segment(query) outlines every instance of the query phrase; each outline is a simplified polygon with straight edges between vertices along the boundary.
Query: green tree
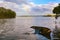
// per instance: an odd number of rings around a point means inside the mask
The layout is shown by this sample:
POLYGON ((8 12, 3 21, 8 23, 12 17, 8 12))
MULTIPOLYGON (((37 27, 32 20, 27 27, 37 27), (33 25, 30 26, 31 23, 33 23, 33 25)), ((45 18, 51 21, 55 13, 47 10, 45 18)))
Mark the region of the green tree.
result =
POLYGON ((60 14, 60 4, 56 7, 54 7, 53 12, 55 15, 56 13, 56 18, 55 16, 56 20, 60 14))
POLYGON ((3 7, 0 7, 0 19, 7 18, 15 18, 16 17, 16 13, 10 9, 7 9, 3 7))
MULTIPOLYGON (((58 6, 54 7, 53 12, 55 15, 56 13, 55 19, 57 19, 60 15, 60 3, 58 6)), ((57 25, 55 25, 55 33, 54 31, 55 35, 58 35, 56 36, 60 38, 60 29, 59 31, 60 27, 59 29, 57 25)), ((56 24, 57 24, 56 20, 55 23, 56 24)))

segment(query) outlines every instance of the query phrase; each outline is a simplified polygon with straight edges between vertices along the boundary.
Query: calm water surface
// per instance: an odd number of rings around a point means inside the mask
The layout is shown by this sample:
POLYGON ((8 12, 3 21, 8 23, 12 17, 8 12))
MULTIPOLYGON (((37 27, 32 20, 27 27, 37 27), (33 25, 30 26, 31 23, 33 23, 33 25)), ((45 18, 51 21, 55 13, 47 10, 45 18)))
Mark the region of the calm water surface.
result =
MULTIPOLYGON (((1 24, 0 31, 1 29, 0 34, 2 34, 4 35, 0 37, 0 40, 35 40, 39 39, 40 40, 41 38, 42 36, 41 35, 39 36, 31 33, 34 33, 34 29, 30 28, 32 26, 40 26, 50 28, 52 30, 55 28, 54 25, 55 27, 54 22, 55 21, 54 18, 50 18, 49 16, 49 18, 45 17, 17 17, 14 19, 4 19, 6 20, 0 19, 0 26, 1 24), (33 39, 32 37, 33 35, 33 39), (36 39, 35 37, 36 35, 36 39), (39 38, 40 36, 40 39, 39 38)), ((58 28, 60 24, 59 19, 60 21, 59 17, 57 22, 58 22, 57 26, 58 24, 58 28)), ((46 40, 44 39, 49 40, 47 38, 43 37, 43 39, 41 40, 46 40)))

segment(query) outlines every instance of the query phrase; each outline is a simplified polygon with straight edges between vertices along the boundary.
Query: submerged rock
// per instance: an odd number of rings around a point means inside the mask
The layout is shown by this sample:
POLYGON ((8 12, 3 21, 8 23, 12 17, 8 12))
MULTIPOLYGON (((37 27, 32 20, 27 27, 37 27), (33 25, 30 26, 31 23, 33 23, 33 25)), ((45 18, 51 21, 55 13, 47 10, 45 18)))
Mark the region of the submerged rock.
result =
POLYGON ((38 34, 40 34, 49 39, 50 39, 50 36, 51 30, 48 28, 40 26, 32 26, 31 28, 35 29, 36 30, 34 31, 39 30, 38 34))

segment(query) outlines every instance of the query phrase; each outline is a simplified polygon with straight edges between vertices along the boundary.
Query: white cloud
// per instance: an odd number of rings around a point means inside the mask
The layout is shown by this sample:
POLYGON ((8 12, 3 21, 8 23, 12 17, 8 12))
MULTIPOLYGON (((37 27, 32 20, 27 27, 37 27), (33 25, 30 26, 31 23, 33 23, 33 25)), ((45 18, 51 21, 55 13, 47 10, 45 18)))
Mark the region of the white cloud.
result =
MULTIPOLYGON (((32 2, 30 2, 27 4, 21 3, 23 4, 17 4, 13 2, 10 2, 0 1, 0 7, 3 6, 1 7, 9 8, 13 10, 18 14, 16 15, 32 15, 39 14, 43 14, 52 13, 52 11, 53 7, 57 6, 58 3, 53 3, 45 4, 41 4, 37 5, 32 2)), ((7 1, 8 1, 9 0, 7 0, 7 1)), ((12 1, 13 0, 11 0, 11 1, 12 1)), ((25 1, 26 1, 27 0, 25 0, 25 1)))
POLYGON ((28 13, 30 9, 30 6, 26 4, 21 4, 19 5, 13 2, 12 2, 0 1, 0 7, 3 7, 8 8, 14 10, 17 14, 18 15, 30 14, 28 13))
POLYGON ((31 0, 3 0, 9 2, 13 2, 19 4, 23 4, 21 3, 25 4, 29 4, 27 3, 31 0))
POLYGON ((29 12, 31 7, 29 5, 23 4, 22 3, 22 7, 25 11, 29 12))
POLYGON ((34 14, 46 14, 50 13, 48 14, 52 13, 53 8, 59 4, 57 3, 51 3, 47 4, 43 4, 37 5, 33 4, 36 6, 31 7, 30 11, 31 9, 31 12, 29 13, 34 14))

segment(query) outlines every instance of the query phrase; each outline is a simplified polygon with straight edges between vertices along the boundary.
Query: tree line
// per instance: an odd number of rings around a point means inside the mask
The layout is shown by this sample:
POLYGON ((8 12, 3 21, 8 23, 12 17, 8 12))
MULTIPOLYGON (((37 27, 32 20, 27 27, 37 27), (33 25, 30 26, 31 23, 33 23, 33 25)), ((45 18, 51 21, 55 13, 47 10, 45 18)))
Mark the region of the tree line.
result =
POLYGON ((0 7, 0 19, 9 18, 15 18, 16 17, 16 13, 10 9, 7 9, 3 7, 0 7))

